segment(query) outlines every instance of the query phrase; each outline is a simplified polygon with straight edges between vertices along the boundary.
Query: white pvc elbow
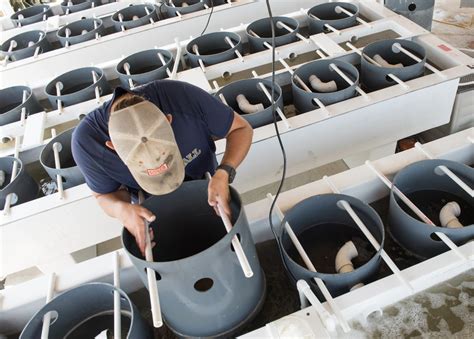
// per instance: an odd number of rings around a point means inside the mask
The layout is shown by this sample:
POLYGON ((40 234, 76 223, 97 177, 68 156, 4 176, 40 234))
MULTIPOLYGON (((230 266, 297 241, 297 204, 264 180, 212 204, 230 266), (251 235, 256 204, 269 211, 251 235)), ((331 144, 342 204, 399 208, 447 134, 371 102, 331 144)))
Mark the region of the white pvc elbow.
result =
POLYGON ((345 273, 352 272, 354 269, 353 265, 351 261, 354 258, 358 256, 358 252, 355 246, 352 241, 348 241, 341 247, 336 256, 335 261, 335 268, 338 273, 345 273))
POLYGON ((238 96, 237 94, 236 100, 240 110, 244 113, 249 114, 256 113, 264 110, 264 108, 263 104, 259 103, 260 104, 251 104, 243 94, 239 94, 238 96))
POLYGON ((461 214, 461 209, 458 203, 453 201, 448 203, 441 209, 439 216, 441 226, 449 228, 462 228, 463 226, 459 221, 457 217, 461 214))
POLYGON ((322 82, 317 76, 313 75, 312 74, 309 78, 310 85, 311 85, 313 89, 319 92, 323 92, 324 93, 337 91, 337 86, 335 81, 334 80, 327 82, 322 82))
POLYGON ((390 68, 402 68, 404 67, 402 63, 392 64, 386 61, 383 57, 378 54, 375 54, 373 58, 381 67, 390 68))

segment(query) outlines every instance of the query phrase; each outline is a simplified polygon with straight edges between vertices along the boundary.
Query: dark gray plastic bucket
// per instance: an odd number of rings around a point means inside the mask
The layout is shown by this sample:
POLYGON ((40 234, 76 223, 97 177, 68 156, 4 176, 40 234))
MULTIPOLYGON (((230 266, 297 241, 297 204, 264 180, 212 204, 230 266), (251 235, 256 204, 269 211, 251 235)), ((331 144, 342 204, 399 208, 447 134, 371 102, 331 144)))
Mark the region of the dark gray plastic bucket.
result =
POLYGON ((307 281, 321 300, 324 300, 313 278, 317 277, 322 279, 331 293, 335 297, 347 292, 358 283, 365 282, 377 272, 381 260, 380 251, 375 252, 374 248, 369 244, 367 248, 356 247, 360 255, 362 251, 368 251, 372 256, 367 262, 356 264, 353 259, 354 271, 345 273, 325 272, 319 266, 321 258, 327 257, 329 262, 334 262, 337 251, 348 241, 358 237, 365 243, 366 238, 346 211, 339 207, 337 203, 341 200, 347 201, 377 241, 383 247, 385 237, 383 224, 377 213, 368 205, 353 197, 341 194, 325 194, 311 197, 299 202, 286 213, 279 232, 283 251, 283 257, 294 284, 299 278, 307 281), (289 223, 308 254, 318 273, 313 272, 298 263, 295 259, 299 261, 299 256, 283 226, 285 222, 289 223), (315 243, 325 241, 323 237, 338 237, 337 242, 329 238, 328 242, 335 242, 334 247, 325 243, 315 243), (302 234, 306 231, 311 233, 302 234))
POLYGON ((117 64, 116 69, 123 87, 130 88, 128 79, 132 79, 135 85, 142 85, 154 80, 166 78, 168 76, 166 71, 167 67, 170 71, 173 67, 173 55, 168 50, 160 49, 152 49, 139 52, 126 57, 117 64), (130 76, 125 72, 124 65, 128 62, 130 69, 130 76), (164 66, 158 56, 158 52, 162 55, 165 61, 165 65, 164 66))
POLYGON ((45 15, 47 19, 47 17, 53 15, 52 11, 48 5, 34 5, 36 6, 29 7, 19 11, 11 15, 11 19, 15 25, 19 26, 19 25, 23 26, 37 22, 43 21, 45 15), (22 14, 23 19, 18 18, 22 14))
MULTIPOLYGON (((174 8, 169 0, 165 0, 163 5, 165 8, 169 17, 177 16, 176 12, 180 12, 180 14, 185 14, 205 9, 204 3, 210 6, 210 0, 200 1, 202 0, 173 0, 174 8), (189 6, 183 7, 182 5, 184 1, 189 6)), ((214 6, 217 4, 215 2, 214 6)))
POLYGON ((21 112, 23 107, 26 107, 26 116, 43 111, 44 110, 40 105, 29 87, 25 86, 15 86, 6 88, 0 90, 0 126, 18 121, 21 119, 21 112), (26 90, 26 99, 23 103, 23 94, 26 90))
POLYGON ((211 65, 233 59, 237 57, 235 51, 237 50, 242 53, 242 47, 240 35, 230 32, 212 32, 196 38, 189 42, 186 47, 187 55, 192 67, 198 67, 199 65, 198 59, 202 59, 204 65, 211 65), (235 46, 233 48, 224 40, 227 36, 235 46), (197 45, 200 56, 196 55, 193 50, 193 45, 197 45))
POLYGON ((337 60, 316 60, 299 67, 294 73, 292 77, 292 84, 293 102, 295 107, 299 113, 309 112, 319 107, 313 102, 313 98, 317 98, 325 105, 330 105, 356 96, 356 87, 359 82, 359 71, 351 64, 337 60), (338 90, 333 92, 317 92, 310 86, 309 77, 315 74, 322 82, 335 81, 338 90), (335 71, 329 66, 333 63, 355 83, 350 85, 335 71), (296 74, 313 92, 309 93, 304 90, 295 79, 296 74))
POLYGON ((63 27, 57 31, 56 35, 62 46, 65 46, 67 41, 71 45, 94 39, 96 38, 96 32, 101 36, 103 36, 105 32, 105 28, 101 19, 95 18, 85 18, 80 20, 73 22, 63 27), (66 37, 66 31, 68 28, 71 32, 69 38, 66 37))
POLYGON ((71 13, 72 13, 81 11, 92 7, 93 1, 87 0, 66 0, 61 3, 61 7, 64 13, 68 13, 68 9, 70 14, 71 13))
POLYGON ((43 167, 51 178, 56 181, 56 175, 59 174, 62 176, 64 189, 70 188, 84 183, 85 180, 79 168, 76 164, 73 157, 71 149, 71 140, 74 127, 58 135, 47 143, 41 152, 40 157, 40 162, 43 167), (57 142, 61 143, 62 149, 59 153, 59 156, 61 165, 61 169, 57 170, 55 167, 55 162, 54 158, 53 145, 57 142))
POLYGON ((150 17, 154 22, 158 21, 158 17, 155 5, 149 4, 137 4, 135 5, 131 5, 127 7, 120 10, 113 14, 111 18, 114 25, 116 31, 122 31, 122 25, 125 29, 129 29, 145 25, 150 24, 150 17), (119 18, 119 14, 123 14, 123 22, 120 22, 119 18), (150 13, 147 15, 146 7, 150 13), (139 18, 133 19, 134 16, 139 18))
POLYGON ((44 32, 40 30, 34 30, 21 33, 5 41, 1 46, 1 50, 0 54, 5 57, 8 57, 11 61, 15 61, 23 59, 29 57, 33 56, 37 47, 39 47, 39 54, 51 50, 51 46, 44 32), (11 42, 11 41, 15 41, 17 45, 11 52, 8 52, 11 42))
POLYGON ((359 10, 357 6, 353 4, 345 2, 332 2, 330 3, 325 3, 317 5, 309 9, 307 13, 308 15, 308 21, 309 31, 311 35, 321 33, 329 33, 332 31, 325 26, 326 23, 336 29, 341 30, 351 27, 357 24, 357 18, 359 14, 359 10), (336 11, 336 6, 339 6, 354 14, 353 16, 349 16, 345 13, 336 11), (309 15, 311 14, 318 18, 317 19, 309 15))
POLYGON ((94 338, 106 329, 113 333, 114 301, 114 291, 118 290, 121 296, 120 300, 122 332, 122 338, 137 339, 150 339, 154 337, 151 329, 138 310, 124 291, 109 284, 96 282, 82 285, 67 291, 56 297, 44 306, 32 317, 23 330, 20 336, 21 339, 30 339, 41 338, 42 327, 44 315, 52 311, 49 332, 49 338, 66 338, 73 339, 94 338))
MULTIPOLYGON (((222 94, 231 108, 249 122, 252 127, 255 128, 271 123, 273 120, 273 116, 271 107, 271 103, 259 85, 259 82, 263 83, 271 94, 271 81, 260 79, 245 79, 233 82, 220 89, 215 95, 220 99, 218 94, 222 94), (265 109, 257 113, 247 114, 241 111, 238 105, 236 98, 239 94, 243 94, 251 104, 256 104, 260 103, 264 105, 265 109)), ((275 83, 275 101, 278 107, 283 110, 284 108, 282 91, 279 85, 275 83)))
POLYGON ((97 85, 101 96, 110 92, 110 87, 101 68, 93 67, 85 67, 70 71, 61 75, 49 82, 45 89, 47 95, 50 102, 55 109, 57 108, 57 100, 60 99, 64 106, 68 106, 95 98, 95 88, 97 85), (56 96, 56 83, 60 81, 63 85, 60 96, 56 96), (92 71, 94 71, 97 75, 97 84, 93 80, 92 71))
POLYGON ((153 250, 154 263, 145 262, 139 251, 134 238, 125 228, 122 235, 123 246, 143 282, 147 286, 146 266, 158 272, 158 287, 163 318, 169 328, 179 335, 185 337, 210 337, 227 336, 249 320, 258 312, 265 296, 265 282, 244 210, 239 195, 234 189, 230 187, 233 230, 227 234, 224 226, 221 220, 207 202, 207 180, 185 181, 178 189, 167 195, 151 197, 142 205, 158 216, 157 221, 151 224, 157 244, 153 250), (252 278, 246 278, 231 245, 231 238, 237 234, 240 238, 242 247, 253 271, 252 278))
POLYGON ((404 16, 413 21, 417 24, 428 30, 431 30, 432 23, 433 17, 435 0, 385 0, 385 6, 397 13, 404 16))
MULTIPOLYGON (((272 44, 271 33, 271 24, 269 18, 263 18, 253 22, 247 27, 246 32, 249 42, 251 52, 255 52, 262 51, 267 49, 263 43, 266 42, 271 45, 272 44), (260 37, 258 38, 249 33, 250 29, 260 37)), ((296 35, 299 30, 299 25, 298 21, 292 18, 280 16, 272 18, 275 26, 275 45, 279 46, 295 42, 297 39, 296 35), (284 28, 278 28, 277 24, 278 20, 295 30, 290 32, 284 28)))
POLYGON ((470 187, 474 187, 474 169, 456 162, 436 159, 420 161, 410 165, 401 170, 394 178, 393 183, 401 191, 426 215, 437 225, 439 225, 439 212, 443 205, 451 201, 457 201, 461 207, 461 215, 458 217, 465 227, 459 228, 433 227, 423 222, 408 209, 403 202, 398 199, 392 191, 390 195, 389 222, 389 230, 391 234, 400 245, 418 257, 429 258, 446 251, 448 248, 433 232, 444 232, 455 244, 460 245, 474 238, 474 199, 472 198, 446 175, 436 168, 442 164, 450 169, 470 187))
POLYGON ((26 171, 21 160, 13 157, 0 157, 0 170, 5 173, 5 181, 0 187, 0 209, 3 209, 5 205, 5 200, 8 195, 12 193, 14 194, 11 202, 11 206, 18 205, 37 198, 39 190, 39 186, 26 171), (15 161, 18 163, 18 168, 17 175, 14 180, 10 183, 13 165, 15 161))
POLYGON ((402 63, 404 68, 393 68, 381 67, 373 64, 364 57, 361 58, 361 82, 370 90, 377 90, 397 84, 387 75, 390 73, 398 77, 403 81, 407 81, 423 75, 424 71, 424 66, 426 59, 426 53, 424 48, 420 45, 414 42, 408 40, 390 39, 375 42, 368 45, 363 49, 363 54, 373 58, 377 53, 388 62, 392 64, 402 63), (392 46, 398 42, 403 47, 420 58, 423 62, 417 62, 392 46))

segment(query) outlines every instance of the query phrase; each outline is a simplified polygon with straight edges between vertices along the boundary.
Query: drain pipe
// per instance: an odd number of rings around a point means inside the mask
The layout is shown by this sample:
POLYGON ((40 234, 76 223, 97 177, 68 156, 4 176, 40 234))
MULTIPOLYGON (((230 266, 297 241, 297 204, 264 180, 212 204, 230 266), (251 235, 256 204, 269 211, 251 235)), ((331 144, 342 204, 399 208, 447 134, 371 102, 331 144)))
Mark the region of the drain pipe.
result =
POLYGON ((249 114, 256 113, 264 110, 264 106, 260 103, 256 104, 251 104, 248 100, 243 94, 238 94, 240 95, 237 95, 236 99, 238 106, 243 113, 249 114))
POLYGON ((448 203, 440 210, 439 217, 441 225, 441 226, 449 228, 462 228, 463 226, 459 221, 457 217, 461 214, 461 209, 458 203, 453 201, 452 201, 448 203))
MULTIPOLYGON (((354 267, 351 260, 358 256, 358 252, 353 242, 352 241, 348 241, 340 248, 336 255, 335 262, 335 268, 338 273, 348 273, 354 271, 354 267)), ((351 291, 358 288, 363 286, 365 284, 359 283, 354 286, 350 289, 351 291)))
POLYGON ((337 86, 335 81, 333 80, 328 82, 324 82, 319 79, 316 75, 312 75, 309 77, 309 81, 313 89, 319 92, 325 93, 329 92, 333 92, 337 91, 337 86))
POLYGON ((392 64, 386 61, 383 57, 378 54, 376 54, 373 56, 373 60, 377 62, 381 67, 390 68, 402 68, 404 67, 402 63, 392 64))

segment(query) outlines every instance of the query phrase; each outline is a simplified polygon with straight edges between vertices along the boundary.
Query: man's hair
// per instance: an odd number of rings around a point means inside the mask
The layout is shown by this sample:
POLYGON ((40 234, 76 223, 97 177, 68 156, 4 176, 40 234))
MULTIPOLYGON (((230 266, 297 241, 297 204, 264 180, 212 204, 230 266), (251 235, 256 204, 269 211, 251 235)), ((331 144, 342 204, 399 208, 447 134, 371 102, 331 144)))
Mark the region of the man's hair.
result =
POLYGON ((118 98, 114 100, 111 107, 110 112, 114 112, 132 106, 141 102, 145 101, 146 100, 142 97, 138 95, 130 93, 125 93, 118 98))

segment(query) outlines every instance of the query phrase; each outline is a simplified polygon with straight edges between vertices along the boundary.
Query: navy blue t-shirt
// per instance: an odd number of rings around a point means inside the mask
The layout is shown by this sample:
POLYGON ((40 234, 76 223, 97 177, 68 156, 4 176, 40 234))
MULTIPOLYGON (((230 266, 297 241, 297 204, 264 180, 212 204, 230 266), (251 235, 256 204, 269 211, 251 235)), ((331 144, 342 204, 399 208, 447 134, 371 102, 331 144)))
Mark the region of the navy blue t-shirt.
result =
MULTIPOLYGON (((188 179, 202 179, 206 172, 214 173, 217 163, 215 152, 214 138, 222 138, 226 136, 233 122, 233 110, 211 95, 197 87, 185 82, 168 80, 157 80, 130 92, 140 95, 157 106, 166 114, 172 114, 171 126, 185 164, 185 174, 188 179)), ((84 175, 87 184, 92 191, 101 194, 115 192, 124 184, 134 195, 140 188, 127 167, 119 157, 116 152, 108 148, 104 143, 110 139, 108 131, 108 124, 111 102, 117 97, 128 91, 120 87, 115 90, 112 99, 87 115, 80 123, 75 130, 72 137, 72 151, 74 159, 84 175)))

